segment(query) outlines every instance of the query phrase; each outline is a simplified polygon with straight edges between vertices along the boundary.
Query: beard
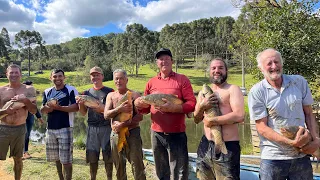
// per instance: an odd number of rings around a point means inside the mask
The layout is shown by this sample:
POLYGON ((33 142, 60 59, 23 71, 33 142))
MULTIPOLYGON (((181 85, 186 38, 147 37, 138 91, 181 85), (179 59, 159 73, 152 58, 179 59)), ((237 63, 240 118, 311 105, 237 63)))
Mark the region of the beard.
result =
POLYGON ((220 77, 219 75, 219 77, 215 79, 214 76, 211 76, 210 79, 211 82, 216 85, 220 85, 223 84, 227 79, 228 75, 227 72, 224 76, 222 73, 220 77))

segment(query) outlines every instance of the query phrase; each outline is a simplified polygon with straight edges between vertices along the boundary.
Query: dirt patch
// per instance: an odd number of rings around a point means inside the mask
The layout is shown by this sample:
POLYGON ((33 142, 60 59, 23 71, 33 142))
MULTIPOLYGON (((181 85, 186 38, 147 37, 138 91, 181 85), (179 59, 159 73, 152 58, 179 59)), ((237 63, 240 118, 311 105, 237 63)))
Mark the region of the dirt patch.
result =
POLYGON ((5 168, 4 165, 5 163, 9 163, 8 161, 10 160, 5 160, 7 161, 0 161, 0 179, 10 180, 14 180, 14 176, 6 172, 4 168, 5 168))

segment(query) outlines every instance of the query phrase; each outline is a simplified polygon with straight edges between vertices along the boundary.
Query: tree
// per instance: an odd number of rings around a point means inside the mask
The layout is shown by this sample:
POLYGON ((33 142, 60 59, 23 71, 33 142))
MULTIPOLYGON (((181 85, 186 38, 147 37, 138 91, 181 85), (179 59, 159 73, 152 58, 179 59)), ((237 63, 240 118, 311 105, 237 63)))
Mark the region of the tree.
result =
POLYGON ((35 31, 31 31, 27 30, 25 31, 21 30, 20 32, 15 35, 15 43, 21 48, 27 48, 28 52, 28 74, 30 77, 30 71, 31 61, 30 63, 31 49, 32 49, 31 46, 36 44, 39 45, 43 43, 42 40, 41 34, 39 32, 35 31))
POLYGON ((244 50, 241 46, 246 47, 245 54, 247 54, 246 60, 246 70, 253 74, 258 78, 262 77, 261 73, 258 73, 257 63, 255 58, 257 54, 268 47, 272 47, 276 49, 281 53, 284 60, 284 73, 291 74, 300 74, 304 76, 309 80, 314 81, 317 75, 319 75, 320 62, 320 39, 319 35, 320 31, 320 19, 315 11, 314 11, 317 0, 303 0, 298 2, 296 1, 280 1, 281 8, 275 8, 271 4, 263 8, 255 8, 248 5, 244 6, 240 15, 235 25, 234 29, 236 36, 240 38, 234 46, 240 55, 244 50))
MULTIPOLYGON (((9 35, 7 29, 3 27, 0 34, 0 57, 4 57, 7 61, 8 60, 10 59, 9 54, 10 49, 11 51, 11 47, 9 35)), ((6 65, 6 62, 5 63, 6 65)))

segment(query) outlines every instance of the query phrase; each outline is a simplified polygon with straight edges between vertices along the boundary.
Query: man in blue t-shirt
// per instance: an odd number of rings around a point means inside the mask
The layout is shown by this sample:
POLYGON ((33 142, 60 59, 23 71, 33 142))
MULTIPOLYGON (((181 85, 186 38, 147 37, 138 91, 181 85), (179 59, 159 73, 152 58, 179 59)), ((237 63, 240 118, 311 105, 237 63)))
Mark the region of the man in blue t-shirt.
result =
POLYGON ((46 149, 47 161, 55 161, 59 177, 61 179, 72 180, 72 166, 73 144, 73 128, 74 112, 78 111, 78 106, 76 103, 75 96, 79 94, 76 89, 72 86, 66 85, 64 82, 65 78, 64 71, 60 69, 56 69, 51 72, 51 76, 50 78, 54 85, 54 86, 45 90, 43 94, 43 100, 41 109, 41 113, 47 114, 47 120, 46 145, 46 149), (58 101, 55 103, 47 103, 52 100, 58 101), (62 172, 62 164, 64 169, 64 175, 62 172))
POLYGON ((100 107, 96 108, 90 108, 84 105, 84 101, 80 99, 76 100, 79 105, 79 111, 83 116, 88 114, 87 142, 86 143, 86 159, 87 163, 90 163, 90 172, 91 180, 95 180, 96 178, 98 166, 98 162, 100 154, 100 149, 102 149, 103 160, 104 160, 107 177, 108 180, 111 180, 112 178, 113 163, 111 155, 110 138, 111 128, 110 123, 110 119, 104 119, 103 115, 104 109, 104 105, 106 101, 106 97, 109 92, 113 92, 113 89, 103 86, 103 79, 104 77, 102 69, 96 66, 90 70, 90 78, 94 86, 88 90, 84 92, 84 94, 95 98, 100 102, 100 107))

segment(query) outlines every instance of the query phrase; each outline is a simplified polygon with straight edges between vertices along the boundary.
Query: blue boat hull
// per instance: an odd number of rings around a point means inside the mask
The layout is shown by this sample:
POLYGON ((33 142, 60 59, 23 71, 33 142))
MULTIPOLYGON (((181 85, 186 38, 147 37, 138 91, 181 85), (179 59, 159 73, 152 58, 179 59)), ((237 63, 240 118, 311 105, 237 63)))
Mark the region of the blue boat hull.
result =
MULTIPOLYGON (((247 180, 259 180, 259 170, 260 170, 259 166, 250 164, 242 163, 240 165, 240 179, 247 180)), ((196 154, 194 153, 189 153, 189 169, 190 167, 189 176, 189 180, 195 180, 199 179, 196 177, 196 154)), ((152 156, 152 151, 148 149, 143 149, 143 150, 145 157, 146 160, 152 163, 154 163, 153 154, 152 156)), ((257 156, 247 156, 243 155, 245 156, 241 156, 241 158, 260 158, 257 156)), ((320 180, 320 174, 314 174, 314 180, 320 180)))

